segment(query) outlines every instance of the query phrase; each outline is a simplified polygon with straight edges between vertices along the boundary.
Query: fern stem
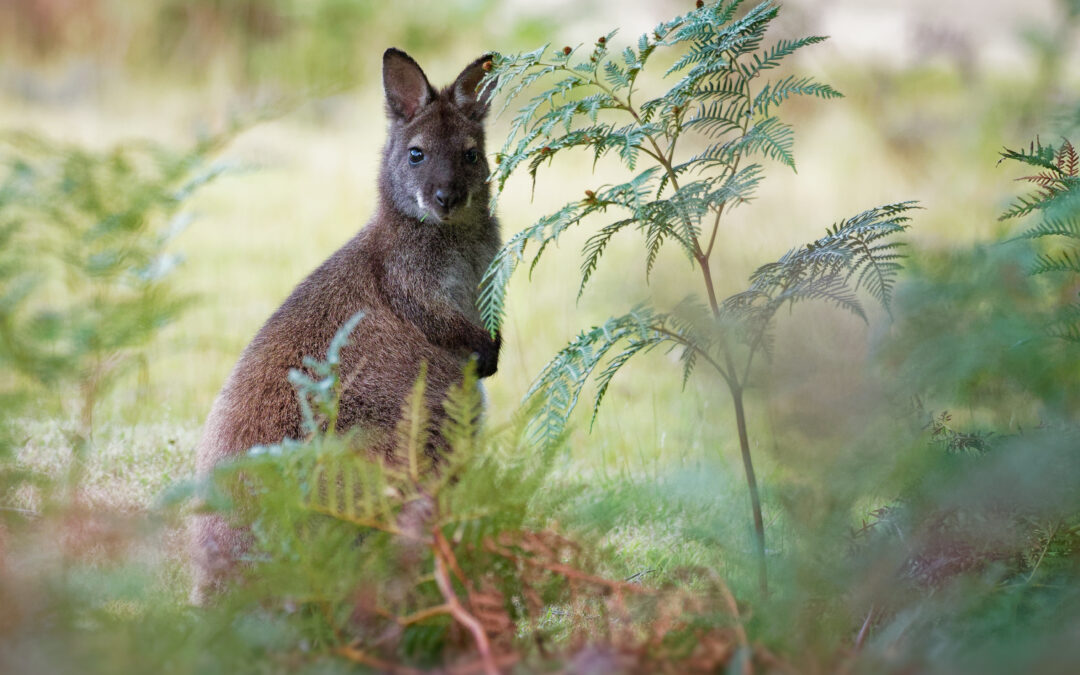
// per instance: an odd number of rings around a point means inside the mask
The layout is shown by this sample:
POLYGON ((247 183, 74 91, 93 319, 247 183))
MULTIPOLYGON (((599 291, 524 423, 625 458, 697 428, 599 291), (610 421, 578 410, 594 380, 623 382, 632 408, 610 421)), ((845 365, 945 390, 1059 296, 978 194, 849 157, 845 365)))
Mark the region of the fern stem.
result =
POLYGON ((756 545, 759 569, 759 585, 762 595, 768 595, 768 585, 765 546, 765 535, 759 491, 750 451, 743 401, 743 392, 741 387, 736 386, 730 389, 733 399, 741 453, 745 471, 748 488, 750 493, 754 524, 756 545))
POLYGON ((662 327, 652 326, 652 330, 670 337, 677 342, 695 351, 703 357, 709 364, 713 366, 731 388, 738 386, 736 381, 733 380, 734 374, 729 372, 717 362, 712 357, 706 350, 700 348, 696 344, 675 332, 666 329, 662 327))
MULTIPOLYGON (((719 303, 717 299, 714 286, 708 257, 700 248, 695 237, 694 242, 696 250, 695 257, 698 262, 702 272, 704 283, 706 287, 710 308, 713 314, 714 318, 720 318, 720 312, 719 303)), ((731 374, 735 374, 734 369, 731 374)))

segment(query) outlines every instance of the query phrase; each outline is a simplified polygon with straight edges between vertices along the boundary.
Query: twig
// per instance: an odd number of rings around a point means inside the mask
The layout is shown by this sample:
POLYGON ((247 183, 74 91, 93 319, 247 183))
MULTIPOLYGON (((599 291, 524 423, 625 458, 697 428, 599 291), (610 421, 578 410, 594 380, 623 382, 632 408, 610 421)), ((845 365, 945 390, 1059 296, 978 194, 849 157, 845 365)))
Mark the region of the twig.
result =
POLYGON ((421 610, 402 617, 394 617, 397 623, 402 626, 410 625, 424 620, 431 617, 451 613, 451 609, 448 603, 421 610))
POLYGON ((519 556, 509 551, 502 549, 490 539, 484 541, 484 548, 492 553, 513 561, 527 564, 560 574, 569 578, 601 586, 605 586, 617 591, 625 591, 637 594, 649 594, 648 590, 638 585, 591 575, 564 564, 556 563, 548 563, 529 557, 519 556))
POLYGON ((624 580, 625 583, 631 583, 641 577, 652 573, 658 571, 656 568, 651 568, 636 573, 625 579, 624 580))
POLYGON ((854 649, 857 653, 861 648, 869 632, 869 629, 876 611, 876 606, 872 605, 857 635, 854 645, 854 649))
POLYGON ((437 553, 442 555, 444 559, 448 562, 450 569, 459 580, 469 593, 473 591, 463 571, 458 564, 450 546, 440 528, 437 527, 433 529, 433 536, 437 549, 437 553))
POLYGON ((438 586, 447 602, 449 613, 472 634, 476 642, 480 657, 483 671, 486 675, 499 675, 498 667, 491 653, 490 643, 482 626, 477 619, 473 616, 462 606, 453 589, 452 583, 443 560, 441 551, 435 550, 435 578, 438 586))
POLYGON ((386 661, 372 655, 352 645, 343 645, 334 649, 334 653, 346 659, 355 663, 368 666, 382 672, 397 675, 423 675, 424 671, 386 661))

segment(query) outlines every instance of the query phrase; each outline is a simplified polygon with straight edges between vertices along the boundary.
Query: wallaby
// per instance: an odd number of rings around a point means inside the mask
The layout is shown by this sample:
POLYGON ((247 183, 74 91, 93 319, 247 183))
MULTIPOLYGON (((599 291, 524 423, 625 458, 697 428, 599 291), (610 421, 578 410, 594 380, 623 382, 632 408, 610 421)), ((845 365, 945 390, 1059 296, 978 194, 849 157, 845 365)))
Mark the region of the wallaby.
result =
MULTIPOLYGON (((479 281, 500 245, 499 226, 490 211, 483 124, 490 100, 486 93, 477 91, 488 55, 469 64, 449 87, 436 92, 417 63, 401 50, 389 49, 383 54, 383 80, 390 128, 383 152, 375 215, 363 229, 299 284, 246 348, 213 405, 197 453, 197 474, 205 479, 218 462, 255 446, 301 437, 301 411, 287 376, 290 369, 302 367, 303 356, 323 357, 336 330, 358 310, 366 312, 341 356, 343 386, 338 421, 340 430, 356 426, 383 438, 376 451, 392 454, 392 433, 423 362, 427 364, 427 393, 434 426, 442 417, 441 403, 449 387, 461 381, 467 360, 476 358, 479 377, 495 374, 501 341, 483 328, 476 304, 479 281)), ((196 516, 192 530, 195 579, 192 601, 200 605, 223 581, 246 545, 247 533, 230 527, 220 515, 196 516)))

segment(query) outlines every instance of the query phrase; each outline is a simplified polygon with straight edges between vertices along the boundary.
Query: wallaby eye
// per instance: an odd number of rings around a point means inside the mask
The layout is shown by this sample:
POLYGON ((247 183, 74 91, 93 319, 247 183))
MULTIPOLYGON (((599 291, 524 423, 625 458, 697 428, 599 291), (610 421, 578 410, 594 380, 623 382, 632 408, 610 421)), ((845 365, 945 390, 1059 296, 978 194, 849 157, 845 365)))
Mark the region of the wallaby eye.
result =
POLYGON ((410 164, 418 164, 425 160, 425 156, 423 151, 418 148, 414 147, 409 149, 409 160, 410 164))
POLYGON ((476 149, 472 148, 466 150, 464 156, 467 163, 474 164, 477 162, 479 157, 476 149))

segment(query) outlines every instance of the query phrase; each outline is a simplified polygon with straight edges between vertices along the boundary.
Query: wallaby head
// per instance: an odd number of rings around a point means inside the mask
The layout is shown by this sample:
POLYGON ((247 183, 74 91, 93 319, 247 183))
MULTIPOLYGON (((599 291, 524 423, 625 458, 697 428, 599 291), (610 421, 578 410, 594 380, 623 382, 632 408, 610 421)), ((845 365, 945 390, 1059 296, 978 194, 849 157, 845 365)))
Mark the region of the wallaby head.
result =
POLYGON ((485 72, 483 66, 491 58, 485 55, 467 66, 450 86, 438 93, 430 84, 418 64, 404 52, 391 48, 383 54, 383 80, 390 126, 381 169, 380 188, 389 205, 406 215, 434 225, 475 222, 477 214, 486 212, 489 194, 486 180, 490 172, 485 158, 483 124, 490 102, 489 92, 476 90, 485 72))

